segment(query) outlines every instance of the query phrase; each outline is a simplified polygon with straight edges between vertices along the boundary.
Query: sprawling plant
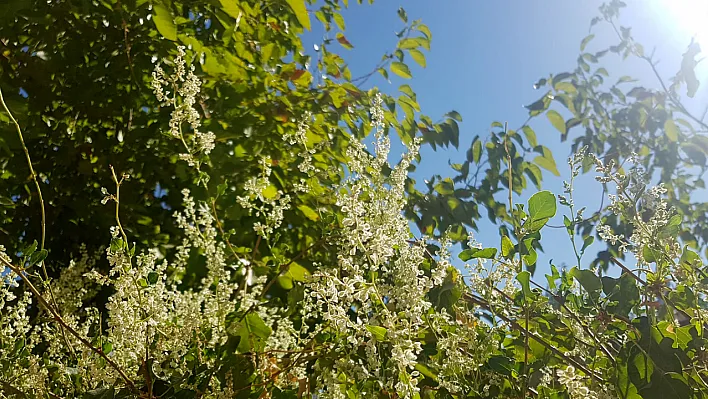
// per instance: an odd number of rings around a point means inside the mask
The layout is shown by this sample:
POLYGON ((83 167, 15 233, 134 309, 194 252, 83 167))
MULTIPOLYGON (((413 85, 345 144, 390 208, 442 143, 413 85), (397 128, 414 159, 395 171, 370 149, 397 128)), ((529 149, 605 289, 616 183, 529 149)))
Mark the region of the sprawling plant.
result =
MULTIPOLYGON (((106 137, 81 131, 96 114, 66 104, 76 114, 72 130, 25 142, 26 132, 0 91, 5 118, 23 154, 2 179, 15 181, 21 167, 29 177, 2 211, 7 219, 15 207, 33 217, 12 222, 17 234, 0 247, 0 397, 45 398, 708 398, 706 295, 708 295, 708 268, 695 250, 700 243, 681 226, 687 218, 690 230, 699 227, 699 218, 689 217, 669 190, 681 181, 658 181, 652 152, 607 154, 599 142, 578 140, 563 193, 537 192, 525 204, 514 203, 511 193, 541 180, 539 166, 557 172, 555 161, 527 124, 520 129, 525 138, 500 123, 486 143, 474 139, 465 164, 452 165, 461 175, 428 180, 429 194, 418 193, 409 174, 420 160, 420 145, 443 145, 457 141, 457 113, 450 113, 441 124, 417 114, 419 110, 409 85, 397 100, 376 89, 360 90, 341 58, 321 48, 316 77, 293 29, 310 26, 309 14, 304 2, 239 3, 116 4, 128 48, 127 20, 148 10, 159 34, 170 40, 178 40, 177 26, 188 26, 164 60, 155 57, 142 77, 133 67, 134 52, 128 54, 125 77, 141 93, 130 99, 126 135, 138 123, 155 134, 117 145, 121 152, 133 147, 138 154, 168 160, 168 171, 149 170, 145 158, 117 156, 119 164, 97 166, 91 171, 112 184, 97 185, 86 220, 102 220, 100 237, 58 248, 53 240, 62 228, 49 211, 67 199, 57 194, 72 168, 48 172, 34 169, 33 154, 51 143, 78 145, 74 134, 80 134, 85 145, 106 137), (561 205, 565 227, 578 263, 569 269, 552 266, 541 284, 533 278, 542 235, 561 205), (594 173, 608 203, 588 220, 574 195, 575 179, 583 172, 594 173), (489 236, 477 239, 466 230, 478 216, 476 200, 504 222, 499 249, 489 244, 489 236), (611 249, 605 259, 618 268, 616 274, 604 274, 607 265, 597 259, 584 269, 581 260, 596 237, 588 232, 588 222, 611 249), (142 209, 131 198, 131 190, 180 192, 179 199, 159 204, 160 211, 142 209), (172 213, 151 231, 134 226, 154 226, 136 214, 172 213), (459 257, 465 265, 453 266, 453 244, 464 241, 459 257), (391 154, 392 140, 400 140, 406 151, 399 158, 391 154), (227 39, 214 44, 214 36, 203 32, 221 32, 227 39), (229 137, 234 122, 248 127, 229 137), (69 261, 52 263, 55 252, 69 261), (299 61, 273 63, 294 55, 299 61), (493 196, 506 187, 505 199, 493 196)), ((614 118, 598 120, 605 112, 592 100, 600 88, 582 65, 575 75, 552 78, 555 89, 575 95, 576 121, 563 122, 566 129, 581 123, 601 133, 603 126, 618 129, 622 107, 636 107, 648 116, 644 96, 640 101, 620 104, 614 118)), ((374 70, 410 78, 403 50, 420 64, 431 34, 418 20, 400 32, 397 49, 374 70)), ((332 21, 343 30, 338 2, 328 2, 315 12, 329 32, 332 21)), ((63 113, 48 117, 45 110, 29 110, 25 120, 72 125, 63 113)), ((662 119, 669 146, 685 138, 670 119, 662 119)), ((603 17, 612 25, 620 3, 602 7, 603 17)), ((538 114, 550 106, 550 96, 530 108, 538 114)), ((27 51, 28 63, 51 56, 27 51)), ((108 118, 109 138, 121 111, 108 118)), ((341 46, 352 46, 340 31, 335 39, 341 46)), ((686 137, 689 142, 700 142, 698 133, 686 137)), ((16 48, 23 39, 3 41, 16 48)), ((647 129, 632 131, 641 140, 647 129)), ((669 97, 677 113, 679 98, 669 97)), ((560 127, 555 113, 548 118, 560 127)))

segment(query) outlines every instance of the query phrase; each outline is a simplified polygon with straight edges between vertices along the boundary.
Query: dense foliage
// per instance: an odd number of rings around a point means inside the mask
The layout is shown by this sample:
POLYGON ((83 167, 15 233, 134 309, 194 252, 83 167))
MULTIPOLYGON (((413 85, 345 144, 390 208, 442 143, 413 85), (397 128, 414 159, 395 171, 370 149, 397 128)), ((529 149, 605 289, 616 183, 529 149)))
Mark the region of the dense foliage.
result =
POLYGON ((654 61, 617 21, 622 2, 605 4, 591 26, 616 30, 619 43, 596 53, 585 53, 593 36, 583 39, 577 69, 541 79, 535 86, 549 90, 529 107, 529 121, 515 131, 496 121, 491 136, 474 138, 464 163, 452 165, 454 177, 432 176, 421 193, 412 177, 421 146, 458 146, 460 115, 453 110, 437 122, 422 114, 411 85, 401 85, 397 98, 365 85, 373 74, 411 79, 414 65, 425 67, 432 36, 426 25, 397 12, 402 25, 383 59, 357 78, 337 51, 350 49, 341 12, 347 1, 103 1, 59 1, 47 2, 10 1, 0 12, 1 174, 0 397, 289 398, 613 398, 708 397, 705 310, 708 274, 700 255, 708 237, 705 203, 695 201, 708 153, 703 119, 692 114, 682 101, 696 93, 695 61, 700 49, 692 43, 669 86, 658 74, 660 89, 639 86, 627 76, 612 85, 600 59, 613 54, 644 59, 655 72, 654 61), (514 203, 513 194, 541 184, 541 168, 559 175, 553 155, 537 138, 531 124, 544 114, 565 140, 576 126, 586 130, 573 141, 574 154, 567 160, 571 175, 563 193, 537 192, 524 204, 514 203), (577 263, 567 270, 552 265, 542 284, 535 271, 542 234, 560 210, 577 263), (594 173, 608 203, 587 217, 573 198, 575 180, 581 173, 594 173), (481 245, 469 232, 484 213, 500 225, 500 248, 481 245), (303 48, 303 35, 319 20, 328 38, 311 50, 303 48), (608 245, 584 269, 582 260, 596 236, 608 245), (400 159, 389 153, 394 139, 407 148, 400 159), (463 267, 451 259, 456 244, 463 267))

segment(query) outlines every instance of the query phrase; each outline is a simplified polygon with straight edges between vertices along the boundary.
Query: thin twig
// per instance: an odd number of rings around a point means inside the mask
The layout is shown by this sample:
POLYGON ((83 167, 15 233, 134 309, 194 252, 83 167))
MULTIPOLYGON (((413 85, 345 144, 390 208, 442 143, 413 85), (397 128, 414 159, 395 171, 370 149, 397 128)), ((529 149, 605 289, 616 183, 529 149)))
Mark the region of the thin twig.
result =
POLYGON ((69 332, 88 348, 106 361, 122 378, 131 390, 138 393, 139 391, 132 381, 126 375, 117 363, 116 363, 105 354, 102 349, 98 349, 65 322, 58 312, 49 304, 27 277, 23 270, 17 267, 2 257, 0 257, 0 261, 13 272, 20 277, 35 296, 40 304, 50 312, 56 322, 69 332))
MULTIPOLYGON (((570 358, 547 342, 542 338, 530 331, 526 329, 514 321, 502 314, 497 313, 497 316, 504 321, 508 323, 514 328, 520 331, 525 335, 539 343, 558 357, 570 363, 578 369, 602 383, 606 383, 607 381, 590 370, 582 364, 574 359, 570 358)), ((479 306, 481 306, 493 312, 491 305, 482 299, 478 298, 471 294, 467 293, 465 297, 467 300, 479 306)))
POLYGON ((120 221, 119 213, 120 195, 120 187, 125 177, 123 175, 119 181, 118 179, 113 166, 109 165, 112 175, 112 177, 116 185, 116 193, 114 199, 116 204, 115 211, 115 218, 120 232, 124 241, 125 246, 128 247, 128 241, 127 236, 124 230, 120 221))
POLYGON ((218 217, 216 206, 216 197, 212 201, 212 213, 218 229, 223 238, 231 252, 236 259, 240 261, 241 257, 237 254, 231 243, 227 238, 224 231, 223 227, 218 217))
POLYGON ((644 281, 625 266, 614 257, 610 257, 610 260, 616 265, 623 269, 624 272, 628 274, 632 277, 643 286, 647 285, 648 284, 644 281))
MULTIPOLYGON (((32 161, 28 150, 25 144, 21 128, 19 124, 7 106, 3 97, 2 90, 0 90, 0 101, 8 115, 14 124, 30 171, 30 174, 36 188, 40 205, 41 215, 41 233, 40 250, 45 250, 46 228, 46 212, 42 193, 36 173, 33 167, 32 161)), ((50 283, 44 260, 41 260, 39 263, 43 273, 44 279, 44 283, 47 287, 50 294, 50 299, 55 307, 58 309, 58 307, 54 293, 50 283)), ((74 349, 70 344, 63 330, 62 331, 63 338, 71 353, 74 354, 74 349)))
POLYGON ((609 351, 600 341, 595 335, 590 328, 585 325, 575 313, 562 302, 560 297, 554 294, 550 291, 544 287, 532 280, 530 280, 530 283, 552 296, 569 315, 578 322, 585 332, 596 342, 598 346, 606 356, 610 359, 612 363, 616 365, 616 360, 612 354, 609 351))

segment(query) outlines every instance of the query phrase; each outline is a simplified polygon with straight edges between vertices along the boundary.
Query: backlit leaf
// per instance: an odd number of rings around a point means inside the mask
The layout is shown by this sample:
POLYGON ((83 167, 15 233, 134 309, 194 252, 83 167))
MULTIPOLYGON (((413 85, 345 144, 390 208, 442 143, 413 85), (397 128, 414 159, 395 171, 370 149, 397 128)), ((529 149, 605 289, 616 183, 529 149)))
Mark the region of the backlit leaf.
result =
POLYGON ((354 47, 353 46, 343 34, 338 32, 336 35, 337 40, 344 48, 348 49, 352 49, 354 47))
POLYGON ((153 5, 153 19, 158 30, 163 37, 172 41, 177 41, 177 30, 171 10, 167 6, 160 2, 155 2, 153 5))
POLYGON ((555 216, 557 208, 555 196, 549 191, 542 191, 536 193, 529 198, 528 203, 529 216, 533 220, 540 220, 550 218, 555 216))
POLYGON ((405 63, 396 61, 397 62, 392 62, 391 67, 391 71, 398 75, 399 76, 408 79, 412 78, 409 68, 405 63))
POLYGON ((549 110, 547 113, 547 117, 553 126, 559 131, 563 134, 566 134, 567 130, 566 129, 566 125, 564 119, 557 111, 553 110, 549 110))
POLYGON ((679 129, 675 123, 672 119, 667 119, 664 125, 664 130, 667 137, 670 141, 674 142, 678 141, 679 133, 679 129))
POLYGON ((414 61, 424 68, 426 67, 426 59, 424 54, 420 51, 416 49, 410 49, 409 52, 414 61))
POLYGON ((310 30, 311 28, 310 20, 309 15, 306 8, 305 0, 286 0, 288 4, 294 12, 296 17, 298 21, 305 29, 310 30))

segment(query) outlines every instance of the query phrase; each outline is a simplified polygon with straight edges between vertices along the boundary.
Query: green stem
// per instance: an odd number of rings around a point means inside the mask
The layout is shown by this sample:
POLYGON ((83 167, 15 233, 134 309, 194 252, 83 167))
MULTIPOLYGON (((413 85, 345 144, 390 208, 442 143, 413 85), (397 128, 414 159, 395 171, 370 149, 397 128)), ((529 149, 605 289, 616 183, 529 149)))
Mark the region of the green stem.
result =
MULTIPOLYGON (((1 88, 0 91, 0 102, 15 126, 30 172, 33 181, 37 192, 40 205, 41 215, 41 231, 40 250, 44 250, 45 246, 46 232, 46 215, 44 202, 42 192, 37 177, 37 175, 33 167, 29 152, 25 144, 21 128, 19 124, 5 103, 1 88)), ((47 287, 50 294, 50 298, 54 307, 58 310, 59 309, 49 279, 44 260, 39 262, 44 278, 44 283, 47 287)), ((73 349, 68 340, 63 329, 62 330, 62 334, 65 341, 72 354, 74 353, 73 349)))

